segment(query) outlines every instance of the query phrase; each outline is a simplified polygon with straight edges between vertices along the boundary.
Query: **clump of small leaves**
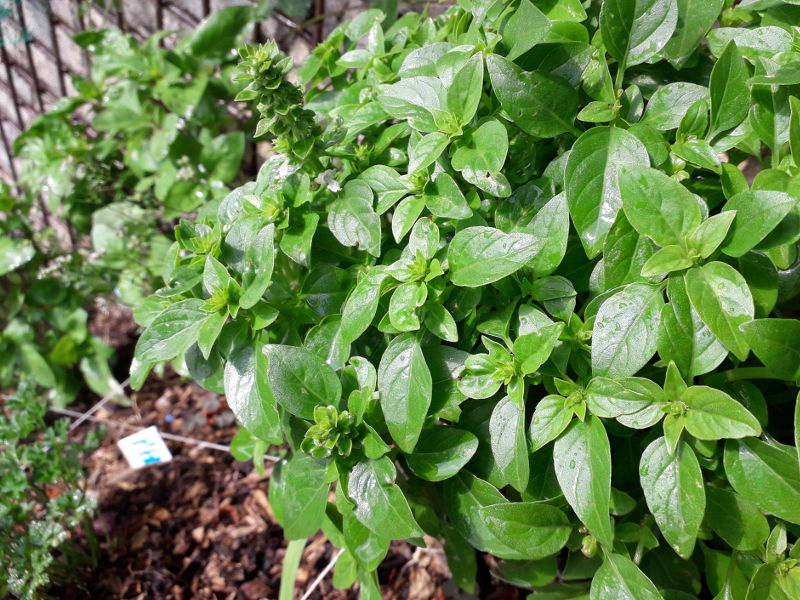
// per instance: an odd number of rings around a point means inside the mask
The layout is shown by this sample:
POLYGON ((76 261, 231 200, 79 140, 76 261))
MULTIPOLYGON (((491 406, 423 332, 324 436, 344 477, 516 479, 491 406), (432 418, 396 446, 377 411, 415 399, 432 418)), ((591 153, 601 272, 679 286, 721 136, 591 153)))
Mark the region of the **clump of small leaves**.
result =
MULTIPOLYGON (((184 223, 165 270, 168 286, 146 301, 131 383, 140 387, 151 367, 174 360, 206 388, 225 393, 243 428, 233 447, 259 464, 268 445, 288 444, 292 452, 272 473, 269 500, 289 539, 303 539, 319 530, 344 551, 335 567, 335 586, 359 585, 362 598, 380 598, 375 571, 394 539, 424 545, 423 533, 441 538, 456 582, 475 592, 476 550, 496 556, 496 577, 535 591, 531 598, 608 600, 783 599, 800 597, 800 462, 797 448, 800 414, 795 407, 800 369, 800 260, 800 119, 797 8, 793 3, 655 0, 461 1, 438 19, 408 13, 395 21, 371 9, 337 28, 298 71, 309 91, 294 109, 314 112, 322 132, 307 157, 284 151, 265 162, 258 176, 223 199, 214 218, 184 223), (238 294, 208 305, 234 282, 238 294)), ((270 45, 270 64, 285 64, 270 45)))
POLYGON ((99 440, 97 433, 92 433, 82 443, 70 440, 68 434, 69 421, 62 418, 49 427, 45 422, 46 405, 37 396, 33 386, 22 385, 19 390, 0 405, 0 532, 0 565, 0 595, 28 600, 44 597, 49 586, 55 583, 72 586, 79 568, 92 565, 96 561, 98 548, 94 536, 91 519, 95 509, 95 501, 86 495, 81 485, 83 477, 83 461, 99 440), (77 533, 86 537, 86 547, 75 539, 77 533))
POLYGON ((286 79, 286 75, 291 71, 293 64, 291 59, 280 51, 273 40, 264 44, 256 46, 247 45, 240 49, 240 60, 234 80, 247 83, 246 87, 236 95, 236 100, 243 101, 255 100, 260 117, 256 125, 255 138, 270 133, 273 137, 278 150, 302 160, 313 147, 315 139, 319 132, 316 126, 314 113, 303 108, 303 90, 286 79))

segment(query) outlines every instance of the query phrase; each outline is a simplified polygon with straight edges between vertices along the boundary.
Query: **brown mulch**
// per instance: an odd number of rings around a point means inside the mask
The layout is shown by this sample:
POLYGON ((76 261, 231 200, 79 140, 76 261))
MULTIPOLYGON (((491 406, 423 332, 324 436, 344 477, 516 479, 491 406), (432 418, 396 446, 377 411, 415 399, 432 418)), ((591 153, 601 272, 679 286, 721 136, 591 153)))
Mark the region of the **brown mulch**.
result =
MULTIPOLYGON (((280 526, 275 522, 267 499, 270 462, 264 479, 257 475, 250 463, 236 461, 228 453, 166 440, 174 456, 171 462, 138 470, 130 469, 114 444, 133 430, 108 425, 103 443, 90 457, 87 485, 100 503, 95 525, 103 549, 99 565, 82 576, 78 585, 69 590, 59 590, 59 597, 72 598, 261 600, 277 598, 285 543, 280 526)), ((131 393, 132 406, 103 408, 96 414, 100 419, 142 426, 157 425, 161 431, 227 445, 237 428, 223 397, 210 393, 170 372, 164 379, 151 379, 142 391, 131 393)), ((455 591, 440 545, 431 539, 428 548, 422 549, 396 542, 378 572, 384 599, 446 599, 455 591)), ((333 549, 320 532, 308 543, 298 572, 296 598, 300 597, 332 557, 333 549)), ((333 590, 330 574, 310 597, 315 599, 342 600, 358 598, 357 591, 333 590)))

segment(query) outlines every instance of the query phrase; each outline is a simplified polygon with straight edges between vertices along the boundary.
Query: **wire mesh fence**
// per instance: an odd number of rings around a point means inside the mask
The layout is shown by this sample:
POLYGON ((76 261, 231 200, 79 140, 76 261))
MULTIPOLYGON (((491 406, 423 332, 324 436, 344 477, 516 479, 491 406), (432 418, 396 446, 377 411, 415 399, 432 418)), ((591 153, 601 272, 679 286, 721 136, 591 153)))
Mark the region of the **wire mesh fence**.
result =
MULTIPOLYGON (((248 3, 241 0, 0 0, 0 157, 0 177, 10 182, 17 179, 18 167, 13 155, 13 144, 17 136, 30 126, 36 116, 52 107, 59 98, 74 93, 70 75, 89 76, 91 55, 72 40, 72 35, 90 29, 118 27, 142 41, 158 30, 188 31, 210 14, 227 6, 248 3)), ((341 0, 279 0, 270 18, 254 26, 253 41, 262 41, 270 36, 279 39, 284 47, 301 56, 322 39, 348 12, 357 11, 360 5, 341 0)), ((174 43, 177 36, 164 39, 166 44, 174 43)))

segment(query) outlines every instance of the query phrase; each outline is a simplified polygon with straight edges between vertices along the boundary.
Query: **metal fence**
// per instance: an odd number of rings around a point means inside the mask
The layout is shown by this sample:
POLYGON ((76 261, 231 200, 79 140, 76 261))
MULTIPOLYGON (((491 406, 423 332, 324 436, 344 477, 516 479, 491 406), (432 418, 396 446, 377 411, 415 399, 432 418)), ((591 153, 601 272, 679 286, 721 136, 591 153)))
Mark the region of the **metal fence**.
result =
MULTIPOLYGON (((10 182, 16 181, 17 169, 13 155, 13 142, 19 134, 30 126, 35 116, 49 109, 58 98, 74 92, 70 74, 89 75, 90 55, 71 40, 73 35, 84 30, 106 27, 119 27, 142 41, 157 30, 190 30, 212 12, 233 4, 247 4, 246 0, 0 0, 0 108, 0 177, 10 182)), ((302 54, 315 45, 350 9, 347 1, 333 0, 327 0, 308 0, 305 13, 289 15, 276 9, 269 20, 256 25, 253 35, 256 42, 271 37, 282 38, 284 46, 302 54)), ((297 7, 298 3, 287 2, 287 6, 297 7)))

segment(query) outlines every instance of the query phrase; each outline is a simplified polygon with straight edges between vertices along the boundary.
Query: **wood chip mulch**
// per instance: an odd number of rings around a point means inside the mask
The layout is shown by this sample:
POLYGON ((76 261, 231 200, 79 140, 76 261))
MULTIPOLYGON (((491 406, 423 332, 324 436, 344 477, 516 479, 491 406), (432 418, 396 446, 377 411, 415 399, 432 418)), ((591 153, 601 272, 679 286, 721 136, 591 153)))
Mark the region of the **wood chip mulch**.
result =
MULTIPOLYGON (((81 575, 79 584, 53 594, 63 599, 92 598, 175 600, 202 599, 250 600, 277 599, 281 566, 286 547, 281 528, 275 521, 267 499, 270 463, 265 478, 259 477, 250 464, 236 461, 228 453, 166 440, 175 458, 171 462, 132 471, 114 444, 134 430, 107 425, 104 442, 91 456, 87 484, 100 503, 95 525, 103 552, 98 566, 81 575)), ((223 398, 184 381, 172 372, 162 379, 152 379, 141 392, 131 393, 132 407, 107 406, 96 413, 100 419, 140 426, 157 425, 161 431, 227 445, 236 431, 235 421, 223 398)), ((385 599, 443 600, 456 597, 441 547, 432 538, 427 549, 416 548, 405 543, 395 543, 378 571, 385 599)), ((295 598, 299 598, 332 558, 333 549, 320 532, 307 544, 298 574, 295 598)), ((359 598, 357 591, 333 590, 330 574, 310 597, 316 600, 342 600, 359 598)), ((80 427, 96 427, 88 423, 80 427)))

